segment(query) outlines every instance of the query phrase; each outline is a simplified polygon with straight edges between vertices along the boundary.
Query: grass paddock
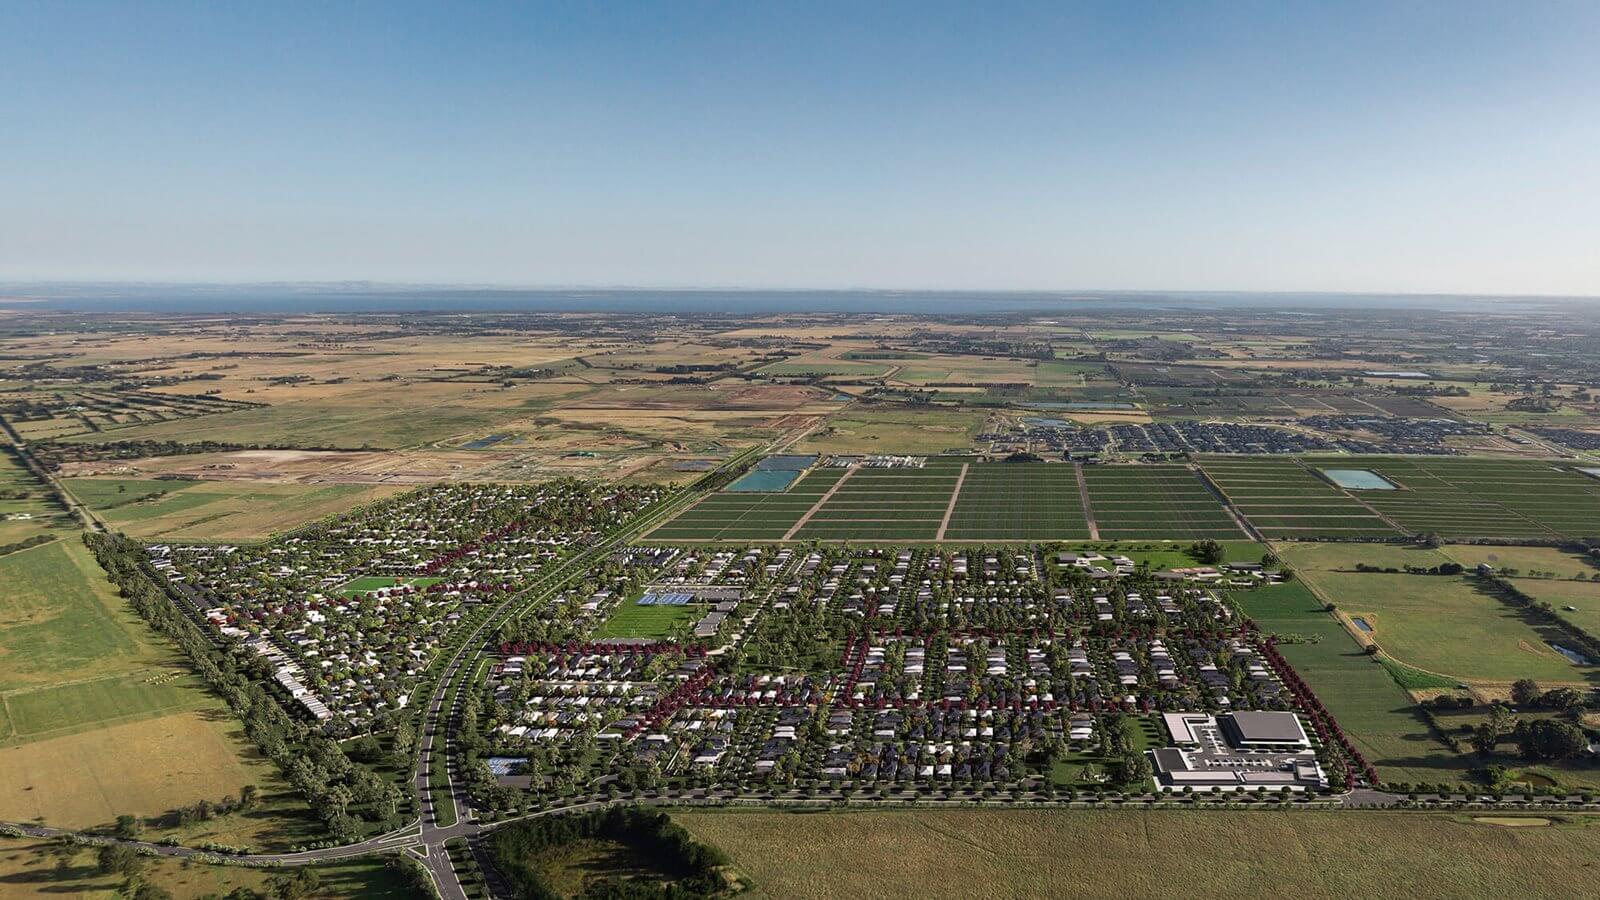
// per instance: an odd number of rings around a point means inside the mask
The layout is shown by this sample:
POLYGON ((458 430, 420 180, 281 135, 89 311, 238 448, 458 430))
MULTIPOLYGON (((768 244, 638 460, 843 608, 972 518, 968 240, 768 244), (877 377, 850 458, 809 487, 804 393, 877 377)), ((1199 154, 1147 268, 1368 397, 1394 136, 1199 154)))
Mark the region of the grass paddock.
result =
POLYGON ((1187 897, 1283 896, 1341 898, 1357 896, 1455 897, 1476 896, 1566 897, 1590 894, 1599 821, 1579 819, 1540 828, 1509 828, 1446 815, 1380 812, 1250 812, 1035 810, 919 810, 838 812, 692 811, 673 815, 699 839, 725 850, 764 896, 794 898, 852 898, 902 895, 911 884, 920 898, 1073 896, 1086 897, 1166 896, 1178 885, 1187 897))

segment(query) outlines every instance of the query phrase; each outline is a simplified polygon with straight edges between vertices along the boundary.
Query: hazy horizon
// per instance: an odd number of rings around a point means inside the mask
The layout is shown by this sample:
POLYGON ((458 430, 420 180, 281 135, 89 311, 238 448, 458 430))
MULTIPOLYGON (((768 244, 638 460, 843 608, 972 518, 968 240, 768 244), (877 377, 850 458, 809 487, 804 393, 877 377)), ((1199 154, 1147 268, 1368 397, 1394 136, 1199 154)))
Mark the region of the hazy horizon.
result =
POLYGON ((1180 311, 1210 310, 1407 311, 1461 311, 1517 313, 1599 303, 1600 297, 1565 295, 1280 291, 1093 290, 1018 290, 683 287, 470 285, 381 283, 367 281, 219 283, 103 282, 0 283, 0 309, 61 311, 256 314, 440 312, 463 313, 514 313, 518 312, 780 314, 827 313, 958 315, 985 314, 1052 314, 1123 308, 1180 311))

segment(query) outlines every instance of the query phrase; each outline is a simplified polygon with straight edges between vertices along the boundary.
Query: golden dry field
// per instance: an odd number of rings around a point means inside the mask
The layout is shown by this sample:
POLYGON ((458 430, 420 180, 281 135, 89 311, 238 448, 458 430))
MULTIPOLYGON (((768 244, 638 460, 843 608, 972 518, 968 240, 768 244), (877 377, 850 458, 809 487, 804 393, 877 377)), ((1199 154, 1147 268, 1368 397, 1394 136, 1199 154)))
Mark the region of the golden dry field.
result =
MULTIPOLYGON (((199 708, 18 745, 0 746, 0 768, 7 776, 0 780, 0 820, 39 823, 68 828, 104 827, 122 813, 153 817, 202 799, 216 802, 227 796, 236 797, 246 784, 267 791, 280 781, 276 767, 251 748, 233 714, 218 701, 199 708)), ((251 832, 251 822, 242 821, 228 831, 251 832)))
POLYGON ((915 885, 918 897, 1154 897, 1178 892, 1187 897, 1291 896, 1313 898, 1400 896, 1423 898, 1508 896, 1561 898, 1587 894, 1592 886, 1595 848, 1600 845, 1600 821, 1578 817, 1536 827, 1512 828, 1441 814, 1399 812, 913 810, 844 812, 692 811, 673 815, 698 838, 724 850, 755 882, 757 896, 779 898, 854 898, 902 896, 906 885, 915 885))
MULTIPOLYGON (((184 658, 124 606, 87 549, 74 537, 0 558, 0 707, 0 820, 29 821, 72 827, 104 826, 124 812, 152 816, 205 799, 214 802, 250 783, 270 794, 281 794, 277 772, 244 737, 240 723, 190 671, 184 658)), ((283 833, 284 822, 297 820, 306 807, 290 797, 274 803, 272 814, 238 826, 263 834, 283 833)))

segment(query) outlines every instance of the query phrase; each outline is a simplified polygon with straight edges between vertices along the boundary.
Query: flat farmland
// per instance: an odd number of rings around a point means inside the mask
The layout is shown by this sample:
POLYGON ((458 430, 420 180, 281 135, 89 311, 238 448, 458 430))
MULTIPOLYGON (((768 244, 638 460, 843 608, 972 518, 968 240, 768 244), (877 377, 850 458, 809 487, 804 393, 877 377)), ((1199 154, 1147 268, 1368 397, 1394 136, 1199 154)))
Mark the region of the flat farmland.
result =
POLYGON ((73 538, 0 557, 0 773, 0 820, 44 822, 69 827, 103 826, 122 813, 157 815, 202 799, 215 801, 255 783, 268 799, 283 796, 258 817, 214 826, 249 831, 251 842, 266 841, 268 833, 281 833, 286 843, 302 843, 321 835, 318 828, 305 826, 306 807, 281 783, 275 767, 247 743, 240 722, 194 677, 180 653, 128 610, 86 548, 73 538), (292 822, 293 834, 278 831, 292 822))
MULTIPOLYGON (((924 468, 815 469, 782 494, 714 494, 651 534, 658 540, 936 540, 948 509, 944 540, 1071 540, 1089 537, 1075 466, 1055 463, 979 463, 952 457, 931 457, 924 468), (812 508, 837 485, 820 508, 812 508)), ((1370 469, 1401 486, 1400 490, 1345 491, 1316 472, 1335 463, 1327 458, 1205 458, 1200 467, 1244 517, 1268 538, 1310 540, 1396 537, 1402 534, 1385 516, 1412 532, 1436 531, 1447 537, 1551 538, 1600 532, 1600 482, 1541 462, 1469 459, 1427 460, 1337 458, 1338 467, 1370 469)), ((1085 466, 1083 473, 1099 535, 1106 539, 1235 539, 1242 536, 1237 524, 1193 469, 1181 465, 1085 466)), ((136 498, 111 506, 111 521, 140 520, 139 508, 166 498, 136 498)), ((104 492, 90 497, 106 503, 104 492)))
MULTIPOLYGON (((1600 574, 1600 559, 1591 559, 1581 555, 1553 547, 1527 547, 1511 545, 1504 546, 1471 544, 1452 544, 1441 549, 1445 555, 1469 568, 1486 563, 1498 569, 1513 568, 1525 577, 1536 571, 1551 573, 1558 579, 1585 578, 1600 574)), ((1600 583, 1588 588, 1600 595, 1600 583)))
POLYGON ((1270 538, 1314 539, 1324 537, 1346 538, 1396 536, 1398 531, 1355 499, 1291 459, 1267 458, 1210 458, 1201 460, 1201 467, 1235 507, 1264 535, 1270 538))
POLYGON ((765 897, 851 898, 905 895, 905 885, 916 885, 916 896, 933 898, 1078 896, 1087 897, 1147 897, 1178 893, 1195 897, 1283 896, 1322 898, 1370 896, 1445 897, 1570 897, 1591 894, 1596 823, 1583 817, 1541 827, 1510 828, 1443 814, 1371 811, 1355 815, 1333 811, 1186 811, 924 809, 799 812, 761 810, 681 811, 672 816, 699 839, 725 851, 765 897))
POLYGON ((1372 469, 1403 488, 1395 491, 1362 491, 1362 498, 1403 526, 1415 532, 1436 532, 1446 537, 1546 538, 1600 536, 1600 481, 1546 462, 1488 459, 1377 459, 1347 461, 1357 467, 1372 469))
POLYGON ((218 700, 207 708, 154 717, 14 746, 0 747, 0 768, 7 774, 0 782, 0 819, 11 821, 40 821, 61 827, 89 827, 109 824, 121 813, 158 816, 178 806, 206 799, 214 802, 252 783, 264 792, 292 790, 281 784, 276 767, 248 745, 240 726, 218 700))
POLYGON ((1548 645, 1563 640, 1561 632, 1533 621, 1521 611, 1476 588, 1470 579, 1430 576, 1330 573, 1306 573, 1343 611, 1364 617, 1372 628, 1371 636, 1386 653, 1411 666, 1473 682, 1507 684, 1523 677, 1547 683, 1600 684, 1600 673, 1593 667, 1575 666, 1548 645))
POLYGON ((826 502, 794 535, 797 540, 934 540, 960 475, 962 463, 958 460, 930 459, 924 468, 854 469, 826 502))
POLYGON ((1158 537, 1178 539, 1237 539, 1244 535, 1219 501, 1191 470, 1182 466, 1087 466, 1084 473, 1099 534, 1107 539, 1158 537))
POLYGON ((153 665, 176 664, 177 654, 166 649, 156 635, 125 607, 86 548, 75 539, 56 542, 0 557, 0 694, 125 673, 153 665))
MULTIPOLYGON (((768 494, 724 492, 712 495, 651 533, 652 539, 666 541, 762 540, 876 540, 933 541, 941 538, 951 541, 1020 540, 1053 541, 1083 540, 1090 537, 1075 465, 1053 463, 982 463, 951 457, 931 457, 924 468, 821 468, 808 473, 785 492, 768 494)), ((1192 469, 1180 465, 1088 466, 1082 469, 1100 536, 1105 539, 1231 540, 1245 537, 1223 505, 1192 469)), ((1241 508, 1268 536, 1293 538, 1386 536, 1398 533, 1358 502, 1290 460, 1238 460, 1219 463, 1220 479, 1241 495, 1241 508)))
POLYGON ((34 741, 104 726, 108 724, 158 716, 178 711, 216 705, 199 678, 180 668, 149 667, 124 675, 115 675, 32 689, 11 691, 0 696, 10 731, 0 728, 0 741, 34 741))
POLYGON ((757 370, 760 374, 774 376, 846 376, 870 378, 882 377, 892 371, 888 365, 843 360, 835 358, 817 358, 807 360, 783 362, 770 364, 757 370))
POLYGON ((1549 579, 1517 578, 1513 580, 1516 587, 1539 601, 1550 603, 1562 617, 1592 634, 1600 632, 1600 583, 1583 581, 1549 579))
POLYGON ((1391 544, 1383 543, 1339 542, 1312 543, 1308 542, 1285 543, 1274 544, 1274 551, 1298 573, 1313 572, 1332 572, 1355 573, 1359 564, 1381 569, 1392 568, 1403 570, 1408 566, 1426 569, 1452 562, 1454 546, 1434 550, 1414 543, 1391 544))
POLYGON ((1063 464, 1023 463, 992 463, 969 466, 945 535, 947 540, 1062 540, 1087 538, 1089 533, 1082 505, 1075 466, 1063 464))
POLYGON ((409 447, 493 428, 526 415, 544 404, 526 410, 518 404, 524 397, 535 400, 542 395, 526 386, 508 389, 479 384, 426 382, 405 384, 379 383, 318 384, 289 389, 271 405, 206 415, 203 426, 186 419, 125 425, 101 431, 67 436, 67 441, 96 443, 117 440, 191 440, 199 434, 216 441, 298 447, 353 449, 409 447))
POLYGON ((851 406, 829 417, 825 426, 815 431, 791 449, 801 453, 868 454, 927 454, 968 447, 982 429, 986 416, 982 411, 937 408, 917 411, 866 406, 851 406))
POLYGON ((780 540, 848 470, 822 467, 808 472, 782 493, 719 493, 711 495, 649 533, 652 539, 665 541, 780 540))
POLYGON ((1334 617, 1323 609, 1323 601, 1303 583, 1290 583, 1232 594, 1233 598, 1264 632, 1299 636, 1304 640, 1280 644, 1279 651, 1309 685, 1350 736, 1359 750, 1377 767, 1380 778, 1387 781, 1440 782, 1466 782, 1468 769, 1478 764, 1469 757, 1452 753, 1432 737, 1414 702, 1374 657, 1369 656, 1334 617))
POLYGON ((346 484, 330 485, 247 482, 82 478, 64 479, 68 489, 109 524, 133 537, 157 540, 256 541, 391 495, 410 487, 402 484, 346 484))
POLYGON ((8 451, 0 450, 0 545, 13 543, 61 529, 76 529, 76 525, 58 503, 52 492, 42 484, 8 451))

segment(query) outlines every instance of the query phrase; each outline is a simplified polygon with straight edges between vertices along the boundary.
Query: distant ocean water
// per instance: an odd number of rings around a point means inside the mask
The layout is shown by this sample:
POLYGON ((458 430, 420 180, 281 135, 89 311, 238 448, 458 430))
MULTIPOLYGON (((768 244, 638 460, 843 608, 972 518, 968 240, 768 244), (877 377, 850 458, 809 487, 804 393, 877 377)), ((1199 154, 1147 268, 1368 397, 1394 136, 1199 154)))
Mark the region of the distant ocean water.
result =
POLYGON ((882 313, 946 315, 1069 314, 1074 311, 1128 309, 1173 310, 1238 309, 1312 312, 1331 309, 1489 311, 1552 309, 1578 303, 1597 303, 1597 298, 1301 293, 1072 291, 1054 292, 982 292, 974 291, 535 289, 411 286, 368 284, 114 284, 21 283, 0 285, 0 307, 64 311, 270 314, 384 312, 604 312, 670 314, 882 313))

